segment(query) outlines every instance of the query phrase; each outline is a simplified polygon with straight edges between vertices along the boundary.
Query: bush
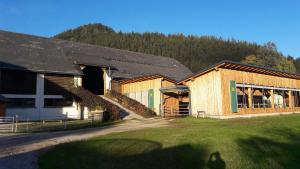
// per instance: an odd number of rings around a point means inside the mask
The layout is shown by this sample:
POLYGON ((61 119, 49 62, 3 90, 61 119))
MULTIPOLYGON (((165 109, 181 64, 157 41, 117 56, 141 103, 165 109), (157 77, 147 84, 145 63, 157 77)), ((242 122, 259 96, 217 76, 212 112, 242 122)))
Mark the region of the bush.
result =
POLYGON ((107 91, 106 96, 116 101, 128 109, 135 112, 136 113, 144 117, 152 117, 156 115, 156 113, 152 110, 148 108, 144 105, 139 102, 119 93, 114 91, 108 90, 108 93, 107 91))

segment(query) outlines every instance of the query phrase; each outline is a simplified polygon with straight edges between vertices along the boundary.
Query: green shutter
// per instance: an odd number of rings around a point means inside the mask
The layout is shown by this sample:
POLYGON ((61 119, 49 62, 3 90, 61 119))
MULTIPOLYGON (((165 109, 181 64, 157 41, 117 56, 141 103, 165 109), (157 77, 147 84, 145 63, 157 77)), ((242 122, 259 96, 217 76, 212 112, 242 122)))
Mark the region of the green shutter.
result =
POLYGON ((235 113, 237 112, 237 99, 236 86, 236 82, 232 80, 230 82, 230 88, 231 104, 231 111, 235 113))
POLYGON ((148 108, 153 109, 154 107, 154 90, 153 89, 149 89, 148 92, 148 108))

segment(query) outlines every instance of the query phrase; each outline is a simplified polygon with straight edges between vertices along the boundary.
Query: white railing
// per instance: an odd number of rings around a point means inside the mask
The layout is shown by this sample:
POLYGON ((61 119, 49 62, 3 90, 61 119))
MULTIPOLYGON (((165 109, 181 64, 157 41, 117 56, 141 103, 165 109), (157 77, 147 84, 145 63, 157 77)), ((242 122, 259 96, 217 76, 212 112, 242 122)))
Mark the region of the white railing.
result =
POLYGON ((14 132, 15 130, 15 117, 0 117, 0 132, 14 132))
POLYGON ((32 119, 28 118, 19 118, 18 116, 12 117, 0 117, 0 133, 22 132, 46 131, 51 130, 65 130, 70 128, 71 127, 80 128, 81 126, 85 127, 90 126, 90 127, 99 125, 103 120, 103 113, 94 113, 88 115, 88 119, 82 120, 80 115, 56 116, 55 115, 51 116, 43 117, 43 119, 41 120, 32 119))

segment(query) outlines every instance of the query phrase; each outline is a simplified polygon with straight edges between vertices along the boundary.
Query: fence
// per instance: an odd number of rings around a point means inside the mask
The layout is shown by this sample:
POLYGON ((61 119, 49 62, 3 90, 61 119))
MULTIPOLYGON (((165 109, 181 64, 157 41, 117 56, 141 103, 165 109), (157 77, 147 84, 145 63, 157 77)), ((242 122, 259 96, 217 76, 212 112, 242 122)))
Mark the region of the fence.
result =
POLYGON ((169 106, 165 106, 163 107, 164 113, 164 115, 165 117, 170 116, 168 117, 173 116, 185 116, 189 115, 189 105, 188 103, 184 103, 182 104, 178 104, 180 105, 175 107, 169 106))
POLYGON ((90 115, 89 115, 88 119, 80 120, 80 116, 70 116, 66 117, 56 116, 47 116, 45 119, 41 120, 36 120, 28 118, 19 119, 19 117, 18 116, 14 117, 1 117, 0 120, 0 133, 16 133, 37 132, 56 131, 63 130, 67 130, 84 128, 88 128, 102 126, 107 124, 109 123, 104 123, 103 118, 103 113, 95 113, 90 115))
POLYGON ((15 118, 13 117, 0 117, 0 132, 14 132, 15 130, 15 118))

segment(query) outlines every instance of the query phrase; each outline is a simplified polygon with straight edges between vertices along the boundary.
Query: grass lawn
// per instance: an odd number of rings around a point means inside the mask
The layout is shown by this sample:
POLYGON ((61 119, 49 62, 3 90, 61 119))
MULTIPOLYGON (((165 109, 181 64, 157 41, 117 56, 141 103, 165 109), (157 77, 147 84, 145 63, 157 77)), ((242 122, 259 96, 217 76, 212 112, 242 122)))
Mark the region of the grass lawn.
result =
POLYGON ((39 159, 39 165, 41 169, 112 169, 182 169, 219 168, 217 169, 232 168, 250 169, 259 168, 273 169, 288 168, 300 168, 300 115, 288 115, 284 116, 265 117, 246 119, 217 120, 209 119, 198 119, 190 118, 178 119, 173 122, 173 127, 166 128, 146 129, 135 131, 121 133, 117 133, 88 140, 60 145, 42 155, 39 159))

